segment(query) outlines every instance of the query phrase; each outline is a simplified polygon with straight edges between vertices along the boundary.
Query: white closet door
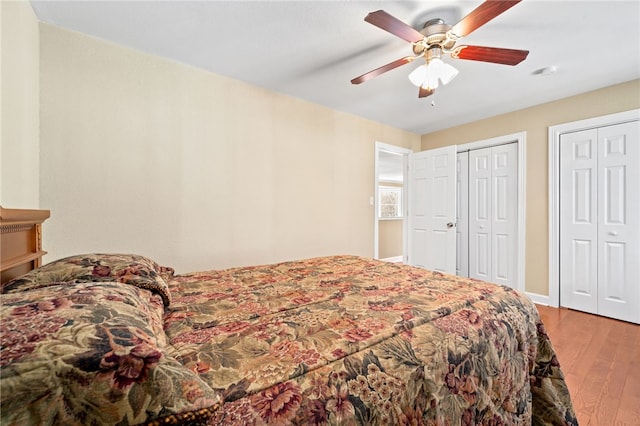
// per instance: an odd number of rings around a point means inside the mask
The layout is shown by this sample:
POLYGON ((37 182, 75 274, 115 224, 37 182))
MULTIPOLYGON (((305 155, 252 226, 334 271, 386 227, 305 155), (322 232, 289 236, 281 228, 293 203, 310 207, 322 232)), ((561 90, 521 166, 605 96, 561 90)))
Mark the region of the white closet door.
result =
POLYGON ((517 144, 509 144, 495 147, 491 149, 492 163, 492 265, 492 282, 509 286, 515 288, 517 281, 517 169, 517 144))
POLYGON ((560 137, 560 293, 562 306, 636 323, 640 323, 640 141, 638 121, 565 134, 560 137))
POLYGON ((598 314, 640 324, 640 143, 638 122, 634 122, 598 128, 598 183, 597 187, 598 203, 598 275, 598 314))
POLYGON ((597 129, 593 129, 560 135, 560 259, 561 305, 575 309, 593 313, 597 313, 597 287, 598 283, 597 252, 597 129))
POLYGON ((410 200, 409 213, 409 264, 455 275, 456 267, 456 237, 454 228, 456 209, 456 145, 410 154, 409 181, 410 200))
POLYGON ((510 144, 471 151, 469 155, 469 277, 515 287, 517 280, 517 144, 510 144))
POLYGON ((456 275, 465 277, 469 277, 469 238, 469 222, 468 218, 469 206, 468 202, 469 198, 469 175, 468 166, 469 152, 457 153, 457 178, 456 182, 457 188, 456 241, 456 275))
POLYGON ((491 190, 492 186, 491 179, 491 148, 486 148, 469 152, 469 277, 491 282, 491 256, 492 252, 491 241, 492 230, 491 225, 491 190))

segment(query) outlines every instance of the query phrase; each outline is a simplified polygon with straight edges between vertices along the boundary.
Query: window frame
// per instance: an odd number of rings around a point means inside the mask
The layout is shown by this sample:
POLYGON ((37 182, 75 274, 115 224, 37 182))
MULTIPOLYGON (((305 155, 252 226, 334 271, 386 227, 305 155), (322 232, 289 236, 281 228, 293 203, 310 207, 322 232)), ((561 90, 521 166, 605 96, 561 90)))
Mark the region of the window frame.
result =
POLYGON ((403 200, 404 196, 404 190, 403 186, 398 186, 386 185, 382 184, 378 186, 378 212, 377 212, 379 220, 395 220, 404 218, 403 200), (383 191, 386 191, 396 193, 396 202, 392 204, 383 202, 383 191), (383 216, 383 206, 395 206, 397 214, 392 216, 383 216))

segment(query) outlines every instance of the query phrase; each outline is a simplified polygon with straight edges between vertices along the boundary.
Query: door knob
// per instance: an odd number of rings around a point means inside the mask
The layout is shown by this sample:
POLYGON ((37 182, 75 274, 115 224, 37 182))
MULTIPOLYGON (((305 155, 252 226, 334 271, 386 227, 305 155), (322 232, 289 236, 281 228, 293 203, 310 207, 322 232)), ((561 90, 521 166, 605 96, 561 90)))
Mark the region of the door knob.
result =
POLYGON ((448 223, 446 224, 448 225, 446 225, 448 229, 452 228, 454 227, 454 223, 450 222, 448 223))
POLYGON ((610 230, 609 235, 613 236, 617 236, 618 234, 618 232, 616 231, 611 231, 610 230))

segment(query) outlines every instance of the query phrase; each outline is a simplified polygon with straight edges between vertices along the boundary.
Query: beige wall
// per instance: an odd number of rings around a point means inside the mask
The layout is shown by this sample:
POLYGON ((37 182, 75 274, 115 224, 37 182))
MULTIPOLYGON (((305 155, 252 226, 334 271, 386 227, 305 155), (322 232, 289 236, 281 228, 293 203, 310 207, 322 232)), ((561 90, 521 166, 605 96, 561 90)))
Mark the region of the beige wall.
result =
MULTIPOLYGON (((378 220, 378 258, 382 259, 401 256, 403 255, 403 220, 378 220)), ((393 182, 379 181, 380 186, 386 186, 403 187, 403 183, 393 182)))
POLYGON ((379 258, 383 259, 392 257, 403 256, 403 220, 378 220, 379 232, 379 258))
POLYGON ((338 253, 373 256, 373 207, 368 202, 374 191, 374 145, 378 141, 419 150, 420 136, 335 111, 196 69, 45 24, 41 24, 41 205, 53 211, 44 233, 50 259, 85 251, 123 251, 143 253, 184 271, 268 262, 338 253))
POLYGON ((526 183, 527 187, 526 212, 526 291, 548 296, 548 127, 554 125, 640 108, 640 80, 634 80, 626 83, 510 113, 422 136, 422 150, 430 149, 453 144, 461 144, 519 132, 526 131, 527 146, 526 183))
POLYGON ((0 119, 0 205, 15 208, 38 208, 39 182, 39 38, 38 23, 30 4, 25 1, 0 1, 0 32, 1 36, 0 89, 1 96, 0 119))

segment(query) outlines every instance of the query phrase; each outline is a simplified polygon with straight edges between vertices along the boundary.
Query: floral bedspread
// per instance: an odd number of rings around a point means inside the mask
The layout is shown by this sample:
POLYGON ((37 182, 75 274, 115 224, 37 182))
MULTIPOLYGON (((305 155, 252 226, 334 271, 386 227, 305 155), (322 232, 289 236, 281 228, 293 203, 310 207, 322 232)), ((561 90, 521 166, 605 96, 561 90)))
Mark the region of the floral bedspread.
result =
POLYGON ((0 296, 0 425, 125 425, 129 424, 258 425, 274 424, 325 425, 577 425, 560 366, 534 305, 527 298, 508 288, 405 266, 351 256, 334 256, 268 265, 174 275, 173 271, 139 255, 91 254, 59 259, 5 285, 0 296))
POLYGON ((208 423, 230 425, 292 424, 426 425, 577 424, 566 385, 554 352, 534 305, 513 289, 401 265, 350 256, 333 256, 269 265, 178 275, 170 282, 172 302, 164 319, 169 355, 194 372, 220 394, 224 402, 208 423))

